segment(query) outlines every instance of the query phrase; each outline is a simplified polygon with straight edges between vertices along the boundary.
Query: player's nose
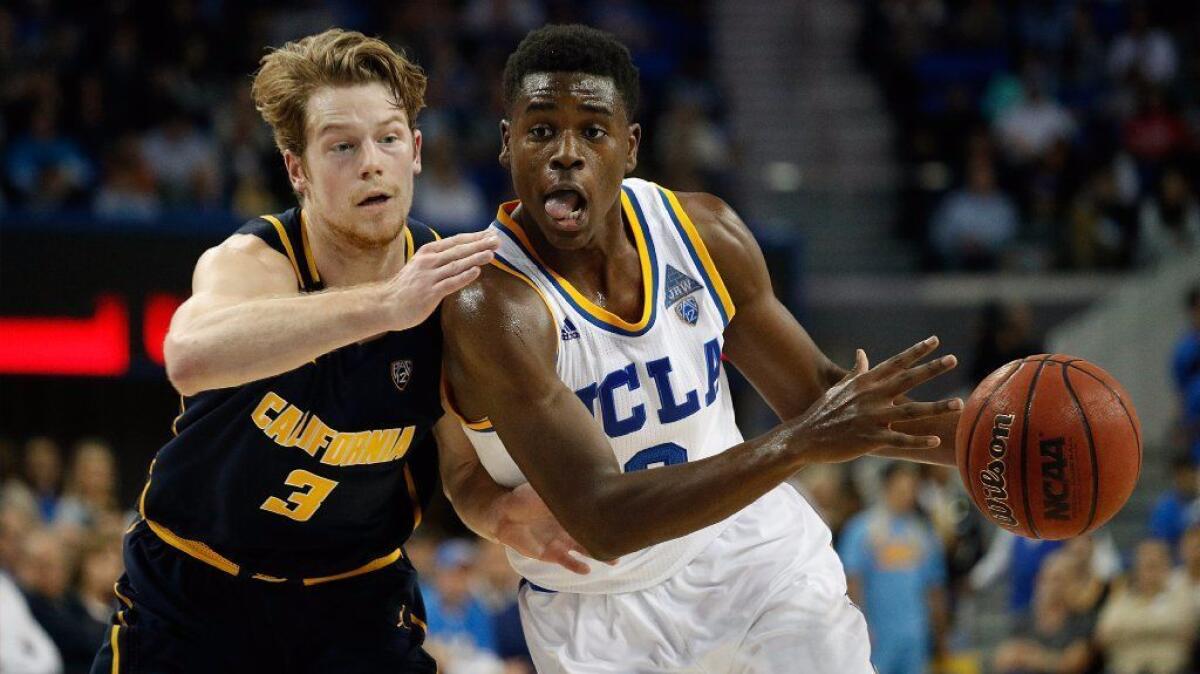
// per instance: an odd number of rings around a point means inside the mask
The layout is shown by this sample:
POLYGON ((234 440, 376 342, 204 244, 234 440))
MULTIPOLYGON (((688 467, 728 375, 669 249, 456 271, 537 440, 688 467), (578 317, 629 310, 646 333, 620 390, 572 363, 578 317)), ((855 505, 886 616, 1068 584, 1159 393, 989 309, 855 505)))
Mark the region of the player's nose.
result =
POLYGON ((561 133, 558 138, 550 163, 552 169, 562 171, 579 169, 584 166, 580 140, 572 133, 561 133))
POLYGON ((360 177, 364 179, 368 179, 375 176, 382 175, 383 169, 383 152, 372 139, 371 141, 363 142, 361 154, 360 177))

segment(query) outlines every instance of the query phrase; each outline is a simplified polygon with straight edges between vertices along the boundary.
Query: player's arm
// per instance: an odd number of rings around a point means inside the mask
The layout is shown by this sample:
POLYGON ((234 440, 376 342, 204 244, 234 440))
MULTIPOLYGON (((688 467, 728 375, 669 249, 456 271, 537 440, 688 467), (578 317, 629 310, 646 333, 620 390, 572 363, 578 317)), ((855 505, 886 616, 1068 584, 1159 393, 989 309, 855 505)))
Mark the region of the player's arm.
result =
POLYGON ((937 439, 907 436, 887 429, 887 422, 901 415, 930 413, 946 403, 893 406, 893 396, 946 370, 944 362, 917 363, 936 346, 931 342, 923 342, 868 371, 862 353, 853 374, 827 391, 803 417, 789 420, 772 431, 707 459, 645 471, 622 473, 607 438, 585 405, 556 375, 557 328, 538 295, 523 282, 495 268, 487 268, 479 280, 448 300, 442 311, 445 340, 445 373, 456 402, 468 416, 487 416, 518 467, 567 531, 597 559, 609 559, 687 534, 732 515, 809 463, 843 461, 883 446, 922 447, 937 439))
POLYGON ((289 260, 252 235, 236 235, 201 255, 193 276, 193 294, 175 313, 163 348, 168 377, 179 392, 187 396, 200 391, 239 385, 292 370, 330 351, 387 331, 407 329, 425 320, 445 295, 459 289, 478 275, 477 266, 488 262, 497 243, 494 236, 481 233, 452 237, 423 246, 394 278, 381 282, 301 295, 289 260))
POLYGON ((440 469, 444 492, 462 521, 480 537, 508 546, 527 557, 558 564, 576 573, 585 574, 589 572, 588 566, 570 555, 571 551, 587 553, 561 526, 534 490, 527 483, 510 490, 495 483, 484 468, 456 418, 451 414, 445 414, 433 429, 438 443, 440 469))
MULTIPOLYGON (((725 331, 725 354, 746 377, 781 419, 793 418, 804 412, 829 388, 846 376, 847 372, 828 358, 775 295, 765 260, 752 234, 736 213, 721 199, 705 193, 681 193, 676 196, 696 227, 723 279, 737 312, 725 331)), ((895 422, 891 427, 910 435, 939 437, 942 443, 934 449, 882 448, 873 454, 929 463, 954 464, 954 432, 959 412, 939 416, 895 422)))

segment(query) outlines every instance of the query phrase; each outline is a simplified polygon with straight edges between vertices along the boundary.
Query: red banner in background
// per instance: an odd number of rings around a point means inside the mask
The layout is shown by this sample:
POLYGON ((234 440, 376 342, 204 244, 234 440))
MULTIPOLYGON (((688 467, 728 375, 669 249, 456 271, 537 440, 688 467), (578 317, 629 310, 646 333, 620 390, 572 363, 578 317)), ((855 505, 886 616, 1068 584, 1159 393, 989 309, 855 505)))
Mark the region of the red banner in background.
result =
MULTIPOLYGON (((0 317, 0 374, 37 375, 122 376, 129 374, 132 358, 130 309, 127 298, 112 294, 104 294, 96 297, 94 313, 89 317, 52 317, 8 316, 0 317)), ((158 365, 163 365, 163 343, 174 312, 183 301, 179 296, 155 292, 147 297, 144 305, 141 334, 144 351, 149 360, 158 365)))

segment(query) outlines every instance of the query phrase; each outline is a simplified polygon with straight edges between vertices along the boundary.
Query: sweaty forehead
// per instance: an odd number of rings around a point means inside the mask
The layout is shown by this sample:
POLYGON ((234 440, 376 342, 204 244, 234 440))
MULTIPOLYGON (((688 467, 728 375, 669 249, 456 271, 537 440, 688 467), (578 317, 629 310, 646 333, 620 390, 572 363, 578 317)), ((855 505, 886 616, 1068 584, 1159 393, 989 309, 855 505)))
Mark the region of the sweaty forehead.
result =
POLYGON ((622 102, 614 82, 611 77, 574 72, 542 72, 527 74, 522 81, 517 102, 517 110, 522 110, 531 103, 556 103, 565 98, 571 98, 581 105, 602 105, 609 108, 615 112, 622 102))

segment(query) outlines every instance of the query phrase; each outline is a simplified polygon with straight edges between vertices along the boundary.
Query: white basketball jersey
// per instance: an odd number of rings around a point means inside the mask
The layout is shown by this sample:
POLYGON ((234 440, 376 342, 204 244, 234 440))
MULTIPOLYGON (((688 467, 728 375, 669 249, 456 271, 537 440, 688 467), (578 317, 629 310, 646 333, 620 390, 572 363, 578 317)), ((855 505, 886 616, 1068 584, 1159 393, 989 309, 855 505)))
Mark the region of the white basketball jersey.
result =
MULTIPOLYGON (((511 216, 518 202, 502 204, 493 226, 503 240, 494 264, 529 283, 541 295, 559 328, 556 373, 590 411, 610 441, 615 457, 624 471, 643 470, 709 457, 743 441, 735 421, 722 360, 723 330, 735 312, 733 304, 697 231, 672 192, 640 179, 625 179, 620 200, 641 261, 644 311, 639 321, 632 324, 592 303, 539 258, 521 227, 511 216)), ((590 561, 591 572, 585 576, 508 551, 515 571, 537 586, 555 590, 585 593, 613 593, 637 590, 661 582, 685 565, 722 531, 728 519, 691 534, 622 557, 615 567, 590 561)), ((486 419, 463 424, 485 468, 498 483, 511 487, 526 481, 486 419)), ((648 511, 637 516, 652 518, 657 514, 648 511)))

